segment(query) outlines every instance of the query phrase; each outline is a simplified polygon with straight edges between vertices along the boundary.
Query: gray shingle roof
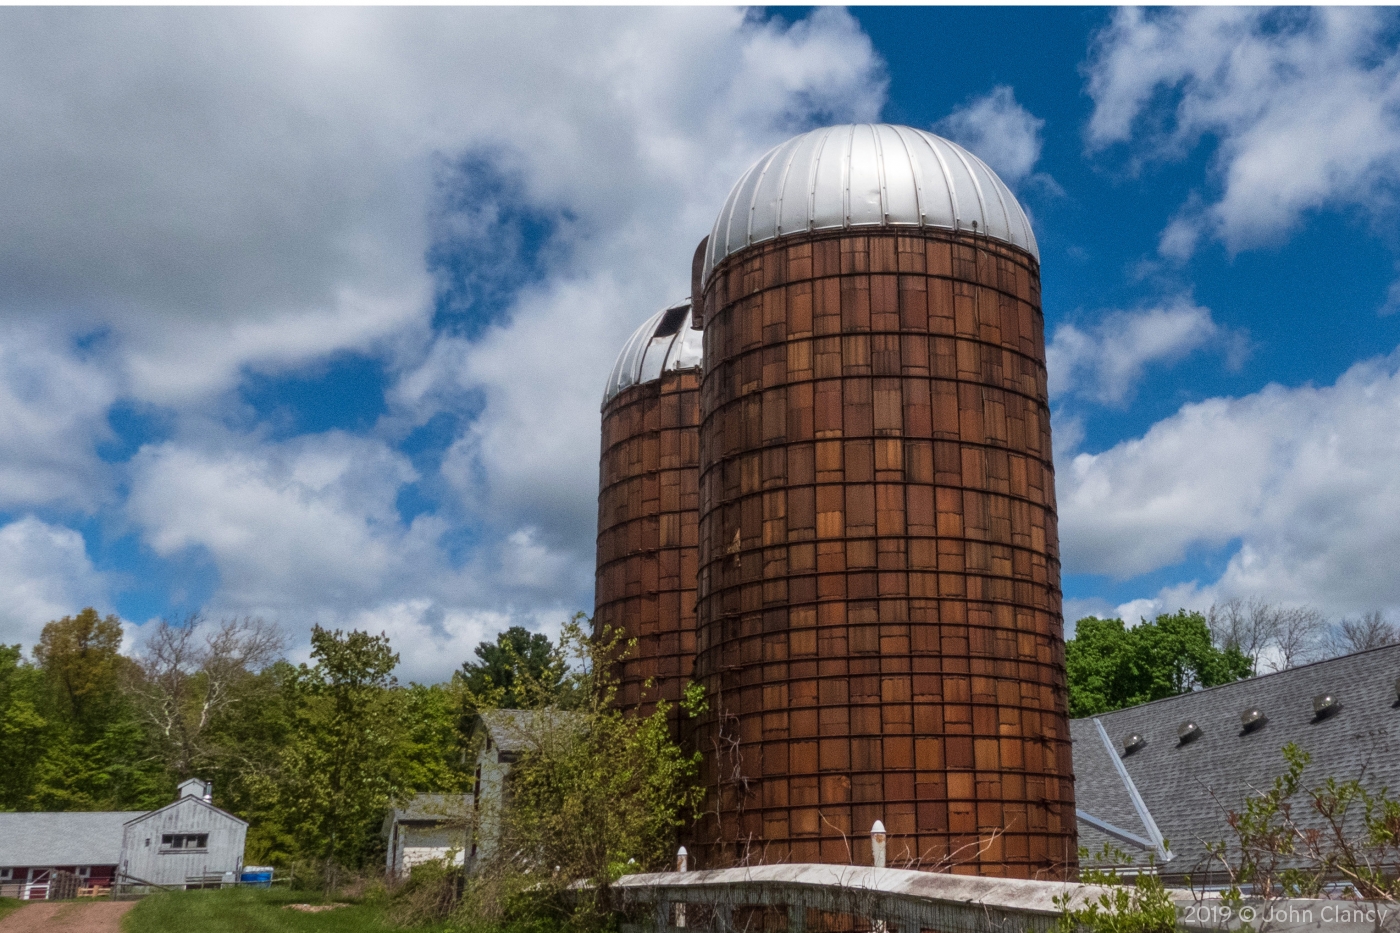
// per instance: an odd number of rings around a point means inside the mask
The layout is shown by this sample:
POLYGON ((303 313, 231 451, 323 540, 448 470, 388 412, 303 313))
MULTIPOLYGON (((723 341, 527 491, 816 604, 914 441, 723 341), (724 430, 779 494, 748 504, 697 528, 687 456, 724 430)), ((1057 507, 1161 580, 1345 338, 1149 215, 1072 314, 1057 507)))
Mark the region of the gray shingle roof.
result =
MULTIPOLYGON (((1207 862, 1205 843, 1229 840, 1226 811, 1240 808, 1247 795, 1268 788, 1287 766, 1280 749, 1291 740, 1313 757, 1302 778, 1304 788, 1315 787, 1329 777, 1345 780, 1360 777, 1369 787, 1400 791, 1400 712, 1395 681, 1400 672, 1400 646, 1389 646, 1099 715, 1120 755, 1125 737, 1134 732, 1146 738, 1146 746, 1122 759, 1145 804, 1177 857, 1165 871, 1170 874, 1197 872, 1207 862), (1319 721, 1314 716, 1312 698, 1321 693, 1333 693, 1342 704, 1339 713, 1319 721), (1255 706, 1268 717, 1263 727, 1243 735, 1239 714, 1255 706), (1181 745, 1176 734, 1179 723, 1193 719, 1203 731, 1197 740, 1181 745)), ((1071 721, 1077 808, 1138 835, 1148 835, 1137 815, 1090 718, 1071 721)), ((1108 838, 1080 823, 1080 845, 1097 850, 1108 838)))
POLYGON ((568 710, 548 709, 521 710, 513 709, 498 709, 481 713, 481 723, 494 744, 504 753, 519 753, 530 748, 535 737, 545 730, 570 723, 582 723, 582 717, 568 710))
POLYGON ((148 811, 107 811, 103 812, 60 812, 0 813, 0 867, 47 867, 119 864, 124 824, 148 811))
POLYGON ((436 822, 449 819, 458 820, 466 818, 471 812, 470 798, 463 794, 435 794, 421 793, 413 796, 409 801, 391 809, 389 816, 389 822, 436 822))

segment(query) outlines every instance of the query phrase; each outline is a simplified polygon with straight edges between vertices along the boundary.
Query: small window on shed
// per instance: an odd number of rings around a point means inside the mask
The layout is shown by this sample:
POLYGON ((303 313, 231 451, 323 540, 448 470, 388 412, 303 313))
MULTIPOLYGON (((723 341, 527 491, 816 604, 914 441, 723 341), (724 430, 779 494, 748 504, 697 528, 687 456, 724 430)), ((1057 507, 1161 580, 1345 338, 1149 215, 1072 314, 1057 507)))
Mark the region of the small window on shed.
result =
POLYGON ((208 834, 175 834, 162 834, 161 845, 162 850, 176 851, 202 850, 207 848, 208 834))

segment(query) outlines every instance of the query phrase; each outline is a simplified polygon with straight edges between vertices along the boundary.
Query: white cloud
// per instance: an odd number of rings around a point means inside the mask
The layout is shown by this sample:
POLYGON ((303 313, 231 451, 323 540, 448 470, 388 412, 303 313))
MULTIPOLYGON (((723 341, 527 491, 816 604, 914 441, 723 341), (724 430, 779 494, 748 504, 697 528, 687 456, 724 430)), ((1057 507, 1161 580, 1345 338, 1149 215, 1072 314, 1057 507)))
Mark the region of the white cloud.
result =
POLYGON ((1042 150, 1042 131, 1046 121, 1034 116, 1016 101, 1013 89, 1007 86, 997 86, 987 95, 972 100, 935 124, 936 131, 964 146, 990 165, 1009 186, 1017 187, 1031 177, 1042 150))
POLYGON ((27 516, 0 527, 0 591, 6 595, 0 610, 0 642, 21 644, 27 649, 37 642, 44 624, 92 605, 105 615, 108 611, 109 586, 105 576, 94 569, 81 533, 67 527, 46 523, 32 516, 27 516))
POLYGON ((105 416, 117 393, 117 382, 98 360, 86 359, 69 347, 61 330, 26 322, 0 322, 0 438, 0 506, 19 507, 54 504, 91 510, 107 497, 110 476, 96 454, 96 444, 111 435, 105 416))
POLYGON ((327 623, 388 635, 391 644, 400 655, 400 665, 396 672, 401 681, 433 682, 444 678, 450 670, 474 658, 473 651, 478 644, 512 625, 521 625, 556 638, 568 614, 562 610, 527 614, 487 611, 480 612, 445 609, 433 600, 420 598, 382 604, 327 623))
POLYGON ((146 539, 158 554, 167 556, 195 546, 206 550, 220 573, 219 601, 239 608, 260 607, 285 611, 310 606, 347 606, 377 597, 389 574, 404 568, 414 544, 423 547, 399 521, 394 502, 399 487, 415 477, 405 458, 375 441, 336 434, 299 438, 281 445, 259 445, 253 437, 230 438, 222 447, 199 451, 170 442, 142 449, 133 462, 129 514, 146 529, 146 539))
POLYGON ((778 135, 819 116, 873 117, 883 99, 883 78, 868 40, 844 12, 825 9, 791 27, 731 9, 268 9, 4 11, 0 16, 0 126, 0 193, 8 218, 0 237, 0 314, 57 314, 81 327, 110 326, 138 397, 169 403, 226 389, 244 367, 285 368, 340 349, 372 350, 429 320, 431 279, 424 264, 434 164, 477 148, 503 152, 523 181, 518 196, 577 217, 582 259, 616 262, 629 247, 688 273, 688 251, 669 256, 673 242, 698 240, 733 176, 778 135))
MULTIPOLYGON (((0 198, 7 206, 0 242, 0 322, 45 318, 54 334, 45 345, 79 376, 44 390, 89 385, 87 398, 8 402, 0 388, 0 417, 27 418, 34 449, 73 453, 47 477, 26 460, 28 489, 111 489, 90 453, 114 398, 156 403, 170 412, 170 429, 129 464, 127 515, 159 555, 197 547, 214 562, 219 584, 207 610, 261 612, 298 626, 381 616, 438 644, 515 619, 543 626, 587 602, 592 582, 598 403, 605 375, 626 335, 653 310, 688 290, 690 257, 735 178, 768 147, 818 122, 878 119, 886 84, 882 64, 852 16, 824 8, 793 24, 735 9, 276 9, 0 10, 0 198), (373 354, 388 365, 390 413, 367 438, 332 434, 272 444, 255 424, 246 435, 228 435, 217 419, 241 406, 235 389, 245 372, 288 373, 344 350, 373 354), (495 308, 457 307, 474 326, 446 332, 432 330, 434 272, 424 260, 443 236, 463 264, 482 259, 483 231, 452 223, 442 204, 477 183, 494 184, 484 222, 521 210, 546 221, 551 240, 535 267, 508 250, 491 253, 495 308), (398 519, 394 500, 416 473, 391 445, 442 412, 464 419, 441 475, 421 479, 458 497, 408 526, 398 519), (106 355, 88 363, 63 342, 80 333, 102 333, 106 355), (43 415, 57 405, 75 420, 71 430, 43 415), (474 163, 495 167, 490 179, 468 177, 474 163)), ((22 501, 21 470, 0 459, 0 481, 22 501)))
POLYGON ((1379 312, 1382 315, 1388 315, 1400 310, 1400 279, 1391 284, 1388 290, 1386 300, 1379 312))
POLYGON ((1275 385, 1238 399, 1217 398, 1186 406, 1145 433, 1098 454, 1081 453, 1056 469, 1065 572, 1106 574, 1125 578, 1177 565, 1194 549, 1232 548, 1227 567, 1217 580, 1181 584, 1155 597, 1159 611, 1202 607, 1218 597, 1258 595, 1273 602, 1314 604, 1335 615, 1400 606, 1400 577, 1394 573, 1395 555, 1400 551, 1400 365, 1400 350, 1387 358, 1356 364, 1331 386, 1290 388, 1275 385))
POLYGON ((1106 404, 1124 403, 1141 378, 1148 364, 1176 362, 1195 350, 1215 346, 1224 351, 1229 365, 1237 366, 1247 346, 1242 336, 1225 331, 1215 323, 1209 309, 1197 305, 1187 297, 1179 296, 1157 306, 1131 311, 1110 312, 1086 330, 1069 323, 1058 325, 1046 352, 1051 398, 1075 394, 1106 404))
POLYGON ((1139 8, 1122 9, 1096 38, 1088 66, 1088 91, 1096 104, 1086 131, 1090 149, 1135 142, 1143 160, 1184 156, 1205 135, 1216 139, 1213 167, 1220 194, 1214 201, 1177 216, 1162 238, 1162 255, 1183 260, 1202 234, 1221 239, 1232 252, 1281 240, 1307 211, 1357 207, 1393 224, 1394 190, 1400 182, 1400 53, 1382 41, 1395 20, 1389 12, 1362 8, 1283 10, 1201 7, 1149 12, 1139 8))
MULTIPOLYGON (((530 526, 540 543, 571 553, 576 577, 591 565, 596 508, 599 406, 604 379, 626 337, 649 313, 688 293, 690 258, 735 178, 768 147, 815 120, 875 119, 883 100, 884 82, 879 61, 851 17, 839 10, 822 10, 789 29, 743 17, 700 18, 690 31, 673 31, 668 15, 649 23, 645 55, 639 55, 635 28, 618 39, 629 44, 620 59, 637 70, 605 73, 626 80, 607 91, 619 109, 579 138, 580 127, 572 126, 566 136, 579 151, 558 157, 574 189, 568 192, 572 231, 589 232, 570 242, 569 258, 546 281, 519 293, 506 319, 472 341, 442 337, 421 369, 407 374, 395 391, 396 403, 418 419, 452 399, 483 398, 485 407, 448 453, 442 469, 468 510, 506 526, 506 534, 530 526)), ((558 180, 559 171, 529 176, 558 180)))
POLYGON ((417 476, 405 458, 379 441, 332 432, 272 444, 253 436, 226 435, 220 444, 197 448, 169 442, 144 448, 133 461, 128 514, 143 530, 145 540, 163 557, 198 548, 217 566, 220 582, 204 608, 207 615, 261 615, 289 629, 303 659, 310 625, 387 631, 403 658, 405 677, 440 678, 467 657, 477 641, 512 623, 556 634, 561 621, 578 608, 575 597, 591 578, 591 567, 580 567, 575 554, 540 543, 533 528, 521 528, 454 563, 442 538, 450 527, 442 518, 426 514, 405 525, 394 508, 398 492, 417 476))

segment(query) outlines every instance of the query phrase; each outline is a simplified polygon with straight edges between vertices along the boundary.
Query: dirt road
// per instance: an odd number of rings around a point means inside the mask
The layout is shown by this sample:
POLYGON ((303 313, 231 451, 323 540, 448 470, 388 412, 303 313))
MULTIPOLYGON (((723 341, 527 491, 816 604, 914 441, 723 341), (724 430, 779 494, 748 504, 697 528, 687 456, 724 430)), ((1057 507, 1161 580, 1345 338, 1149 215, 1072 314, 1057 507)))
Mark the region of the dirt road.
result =
POLYGON ((120 933, 120 918, 135 905, 134 901, 85 900, 81 901, 32 902, 0 920, 0 933, 120 933))

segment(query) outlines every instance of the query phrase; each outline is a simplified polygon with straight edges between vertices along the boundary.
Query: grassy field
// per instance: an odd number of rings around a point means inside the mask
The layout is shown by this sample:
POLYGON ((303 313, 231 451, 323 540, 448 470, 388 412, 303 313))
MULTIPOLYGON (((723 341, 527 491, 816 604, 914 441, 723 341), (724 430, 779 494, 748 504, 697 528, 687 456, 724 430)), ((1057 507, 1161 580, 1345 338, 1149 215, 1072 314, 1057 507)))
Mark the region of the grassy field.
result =
POLYGON ((0 898, 0 919, 13 911, 19 908, 24 902, 20 900, 12 898, 0 898))
MULTIPOLYGON (((318 913, 307 913, 286 909, 287 904, 321 902, 318 898, 305 892, 245 888, 201 891, 164 892, 144 898, 123 920, 123 929, 129 933, 387 933, 404 929, 388 924, 383 907, 356 904, 318 913)), ((414 927, 415 933, 428 933, 435 928, 414 927)))

